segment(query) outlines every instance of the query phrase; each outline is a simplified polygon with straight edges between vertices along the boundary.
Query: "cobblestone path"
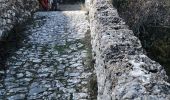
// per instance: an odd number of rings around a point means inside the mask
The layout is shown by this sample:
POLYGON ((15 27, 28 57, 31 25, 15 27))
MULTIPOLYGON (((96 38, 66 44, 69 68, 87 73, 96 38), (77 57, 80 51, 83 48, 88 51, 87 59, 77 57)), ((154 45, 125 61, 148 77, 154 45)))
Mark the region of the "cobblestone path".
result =
POLYGON ((90 91, 90 84, 91 86, 90 80, 93 75, 93 67, 90 63, 91 57, 89 45, 89 38, 87 35, 89 32, 89 27, 88 18, 85 11, 65 11, 61 12, 38 12, 34 15, 35 21, 35 25, 31 25, 29 29, 25 31, 25 34, 29 34, 27 39, 24 40, 24 46, 17 51, 14 55, 7 60, 8 69, 6 70, 4 79, 1 80, 0 85, 0 100, 91 100, 90 91), (44 19, 36 19, 42 17, 44 19))

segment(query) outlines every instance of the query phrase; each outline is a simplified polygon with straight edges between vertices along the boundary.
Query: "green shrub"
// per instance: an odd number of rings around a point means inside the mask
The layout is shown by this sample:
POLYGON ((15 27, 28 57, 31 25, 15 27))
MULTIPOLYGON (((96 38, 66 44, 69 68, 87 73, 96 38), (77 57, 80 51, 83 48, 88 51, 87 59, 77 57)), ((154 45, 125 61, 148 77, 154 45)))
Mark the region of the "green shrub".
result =
MULTIPOLYGON (((170 71, 170 61, 170 0, 111 0, 113 1, 113 5, 117 8, 120 16, 125 19, 126 22, 134 32, 136 36, 140 39, 143 46, 147 52, 150 58, 151 58, 159 62, 168 68, 167 72, 170 71)), ((170 72, 169 75, 170 77, 170 72)))
POLYGON ((169 5, 170 5, 168 2, 170 2, 169 0, 113 0, 113 4, 118 10, 120 14, 126 21, 130 27, 134 30, 136 34, 139 33, 140 28, 142 28, 147 25, 160 25, 162 26, 166 25, 166 26, 170 25, 170 20, 168 16, 170 15, 170 9, 169 5))

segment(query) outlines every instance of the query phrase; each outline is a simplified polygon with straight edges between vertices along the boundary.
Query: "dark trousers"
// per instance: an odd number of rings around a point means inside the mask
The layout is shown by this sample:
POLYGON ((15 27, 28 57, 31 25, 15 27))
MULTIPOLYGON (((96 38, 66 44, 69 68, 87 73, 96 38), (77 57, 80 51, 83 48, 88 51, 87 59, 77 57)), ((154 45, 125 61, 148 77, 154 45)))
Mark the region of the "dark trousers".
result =
POLYGON ((52 6, 52 10, 57 10, 58 9, 58 5, 57 4, 59 3, 58 0, 53 0, 52 6))

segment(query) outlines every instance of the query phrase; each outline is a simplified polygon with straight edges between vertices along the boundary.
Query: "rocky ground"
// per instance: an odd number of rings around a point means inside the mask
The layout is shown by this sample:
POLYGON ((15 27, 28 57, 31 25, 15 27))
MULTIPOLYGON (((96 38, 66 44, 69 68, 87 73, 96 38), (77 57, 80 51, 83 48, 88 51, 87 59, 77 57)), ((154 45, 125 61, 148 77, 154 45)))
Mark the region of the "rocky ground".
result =
POLYGON ((83 5, 84 4, 78 3, 80 4, 60 4, 58 8, 59 10, 66 11, 76 11, 82 9, 83 5))
POLYGON ((29 27, 29 30, 27 30, 23 33, 28 34, 28 39, 23 40, 24 46, 14 53, 14 55, 7 60, 7 64, 8 68, 5 72, 1 71, 5 76, 0 82, 0 99, 7 100, 27 100, 25 99, 32 100, 87 100, 92 99, 90 95, 91 93, 90 87, 92 82, 90 82, 91 78, 93 75, 93 66, 90 64, 91 60, 91 53, 89 47, 90 47, 88 34, 89 32, 89 25, 88 18, 85 11, 65 11, 61 12, 37 12, 34 16, 34 18, 39 20, 35 20, 35 24, 27 27, 29 27))

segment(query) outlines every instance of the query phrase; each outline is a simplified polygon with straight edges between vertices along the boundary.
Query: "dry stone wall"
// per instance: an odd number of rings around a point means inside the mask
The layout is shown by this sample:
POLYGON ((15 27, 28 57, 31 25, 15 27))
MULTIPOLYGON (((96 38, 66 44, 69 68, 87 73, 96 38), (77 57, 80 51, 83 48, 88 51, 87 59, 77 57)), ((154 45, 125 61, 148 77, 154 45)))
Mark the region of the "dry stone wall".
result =
POLYGON ((86 3, 87 7, 89 10, 90 24, 92 41, 93 55, 95 62, 95 68, 97 76, 98 90, 98 100, 170 100, 170 85, 167 81, 166 73, 161 65, 147 57, 143 51, 141 44, 138 38, 134 36, 133 31, 129 30, 124 21, 120 18, 116 9, 111 5, 110 0, 87 0, 86 3))
POLYGON ((0 0, 0 37, 10 30, 18 23, 20 23, 30 16, 31 16, 31 13, 35 11, 38 7, 38 0, 0 0))

